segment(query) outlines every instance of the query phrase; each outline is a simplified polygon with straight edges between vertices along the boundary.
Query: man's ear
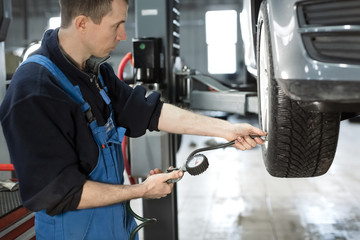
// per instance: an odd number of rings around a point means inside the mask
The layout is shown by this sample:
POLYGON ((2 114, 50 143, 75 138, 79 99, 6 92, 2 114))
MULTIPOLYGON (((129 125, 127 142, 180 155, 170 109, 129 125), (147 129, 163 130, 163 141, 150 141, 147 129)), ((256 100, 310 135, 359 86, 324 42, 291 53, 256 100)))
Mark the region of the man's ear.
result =
POLYGON ((74 20, 75 27, 78 32, 85 33, 87 29, 88 24, 90 20, 87 16, 82 15, 78 15, 80 16, 77 16, 74 20))

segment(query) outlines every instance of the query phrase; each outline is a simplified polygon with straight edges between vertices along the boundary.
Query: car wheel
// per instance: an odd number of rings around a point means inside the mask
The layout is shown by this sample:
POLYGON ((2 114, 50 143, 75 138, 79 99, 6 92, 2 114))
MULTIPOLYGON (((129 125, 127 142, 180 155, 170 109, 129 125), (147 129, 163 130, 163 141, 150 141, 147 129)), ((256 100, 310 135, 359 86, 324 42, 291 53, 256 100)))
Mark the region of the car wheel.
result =
POLYGON ((327 172, 332 163, 336 150, 338 138, 340 121, 340 113, 329 113, 311 112, 304 110, 298 102, 292 100, 282 91, 274 77, 273 62, 268 18, 266 8, 266 0, 261 4, 258 20, 257 45, 258 89, 259 107, 259 119, 260 127, 268 133, 268 141, 262 145, 262 149, 263 159, 267 170, 272 176, 281 177, 310 177, 322 175, 327 172))

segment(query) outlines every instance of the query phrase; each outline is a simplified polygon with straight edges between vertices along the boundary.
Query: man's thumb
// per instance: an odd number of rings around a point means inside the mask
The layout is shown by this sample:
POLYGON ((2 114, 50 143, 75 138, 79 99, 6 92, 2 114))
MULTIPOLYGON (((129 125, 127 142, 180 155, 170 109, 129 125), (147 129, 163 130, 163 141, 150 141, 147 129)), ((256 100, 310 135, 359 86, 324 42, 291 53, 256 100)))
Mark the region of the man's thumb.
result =
POLYGON ((182 177, 184 173, 182 172, 184 171, 180 171, 178 170, 176 171, 172 171, 170 174, 170 178, 173 179, 177 178, 182 177))

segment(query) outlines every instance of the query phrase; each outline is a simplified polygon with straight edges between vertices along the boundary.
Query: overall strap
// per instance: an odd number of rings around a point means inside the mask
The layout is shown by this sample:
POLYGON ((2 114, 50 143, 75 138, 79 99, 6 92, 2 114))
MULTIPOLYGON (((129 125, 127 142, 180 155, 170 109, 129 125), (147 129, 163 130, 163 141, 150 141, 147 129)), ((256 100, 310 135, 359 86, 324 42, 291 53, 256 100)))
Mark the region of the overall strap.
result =
MULTIPOLYGON (((47 68, 53 75, 61 86, 65 91, 81 108, 86 117, 90 127, 93 133, 98 126, 95 118, 91 110, 90 106, 84 99, 81 93, 79 86, 74 86, 70 81, 56 65, 48 58, 42 55, 32 55, 25 61, 19 66, 21 66, 27 63, 32 62, 37 63, 47 68)), ((111 100, 107 95, 108 90, 104 84, 103 78, 99 74, 100 81, 104 88, 100 93, 102 97, 109 107, 111 112, 112 112, 111 100)), ((117 130, 120 142, 121 142, 125 134, 126 129, 118 126, 117 130)), ((94 138, 100 142, 98 134, 94 134, 97 136, 94 138)))
POLYGON ((112 110, 112 108, 111 101, 107 94, 108 94, 108 89, 105 85, 102 77, 100 73, 99 74, 100 83, 101 83, 103 89, 101 89, 100 94, 101 95, 103 99, 109 107, 111 112, 112 110))
POLYGON ((74 86, 57 66, 48 58, 42 55, 32 55, 25 61, 19 66, 21 66, 27 63, 32 62, 37 63, 47 68, 54 76, 57 80, 58 82, 61 86, 72 99, 77 103, 78 103, 82 110, 84 112, 89 123, 95 121, 95 117, 94 117, 89 104, 84 100, 80 90, 79 86, 74 86))

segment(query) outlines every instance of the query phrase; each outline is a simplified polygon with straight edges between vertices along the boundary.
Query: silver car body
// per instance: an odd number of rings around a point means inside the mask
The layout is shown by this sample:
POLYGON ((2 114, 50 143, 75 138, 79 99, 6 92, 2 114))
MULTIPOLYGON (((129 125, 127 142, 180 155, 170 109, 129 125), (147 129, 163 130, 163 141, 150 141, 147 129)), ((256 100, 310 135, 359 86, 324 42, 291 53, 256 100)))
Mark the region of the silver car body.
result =
MULTIPOLYGON (((344 24, 346 25, 327 24, 324 26, 313 24, 304 24, 301 20, 303 11, 302 6, 303 3, 328 3, 326 1, 268 0, 267 3, 267 10, 269 18, 269 24, 271 36, 271 46, 274 65, 274 76, 284 92, 291 98, 295 100, 308 101, 351 103, 360 103, 360 64, 337 61, 317 59, 312 56, 310 56, 309 43, 307 49, 305 43, 306 36, 336 35, 355 33, 360 34, 360 25, 344 24)), ((255 41, 248 38, 255 36, 249 23, 254 21, 253 1, 249 0, 244 0, 244 8, 240 15, 240 23, 243 37, 245 52, 245 63, 250 73, 255 74, 256 63, 255 56, 255 41), (243 22, 245 18, 249 22, 243 22)))

